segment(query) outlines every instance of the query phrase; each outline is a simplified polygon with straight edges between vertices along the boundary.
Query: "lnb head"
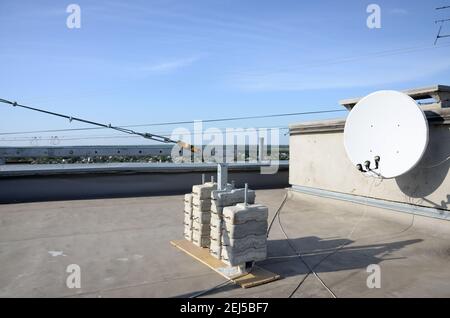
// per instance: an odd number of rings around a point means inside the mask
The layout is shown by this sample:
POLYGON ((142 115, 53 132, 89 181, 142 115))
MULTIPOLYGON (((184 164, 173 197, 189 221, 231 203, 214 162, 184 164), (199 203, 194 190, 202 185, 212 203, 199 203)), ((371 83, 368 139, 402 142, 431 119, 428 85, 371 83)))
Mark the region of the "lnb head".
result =
POLYGON ((356 166, 357 170, 361 172, 365 172, 361 164, 357 164, 356 166))
POLYGON ((366 170, 370 170, 370 161, 366 160, 364 163, 364 168, 365 166, 366 170))
POLYGON ((380 156, 376 156, 374 157, 375 165, 375 169, 378 169, 379 168, 380 156))

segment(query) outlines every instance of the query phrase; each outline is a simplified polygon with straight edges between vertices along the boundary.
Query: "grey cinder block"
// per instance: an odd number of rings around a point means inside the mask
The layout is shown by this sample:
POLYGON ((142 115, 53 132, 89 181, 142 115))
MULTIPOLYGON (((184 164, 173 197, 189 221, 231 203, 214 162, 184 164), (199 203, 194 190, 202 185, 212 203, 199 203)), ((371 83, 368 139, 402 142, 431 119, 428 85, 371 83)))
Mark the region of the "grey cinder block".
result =
POLYGON ((210 225, 209 223, 203 224, 205 223, 200 223, 195 220, 192 222, 192 226, 194 230, 199 232, 202 233, 202 236, 211 234, 210 233, 210 225))
POLYGON ((192 241, 192 227, 186 226, 184 228, 184 236, 186 240, 191 241, 192 241))
POLYGON ((211 213, 211 217, 210 221, 211 227, 221 227, 222 223, 222 218, 216 214, 211 213))
POLYGON ((267 245, 267 240, 266 235, 249 235, 241 239, 232 239, 226 234, 221 237, 221 242, 223 246, 228 246, 238 253, 243 252, 248 249, 262 248, 267 245))
POLYGON ((185 226, 189 226, 191 229, 193 225, 193 220, 190 214, 184 214, 184 224, 185 226))
POLYGON ((223 228, 221 219, 215 215, 213 214, 211 214, 210 233, 211 238, 216 240, 220 242, 221 240, 223 228))
POLYGON ((227 234, 231 239, 238 239, 243 238, 251 234, 254 235, 262 235, 266 234, 268 224, 267 219, 263 221, 249 221, 243 224, 236 225, 232 225, 224 221, 224 230, 223 235, 227 234))
POLYGON ((212 198, 211 197, 211 191, 216 190, 217 190, 217 185, 218 184, 209 182, 201 185, 194 185, 192 189, 192 194, 193 192, 194 197, 196 197, 203 200, 212 198))
POLYGON ((193 209, 192 204, 188 203, 185 202, 184 209, 185 213, 190 213, 188 214, 192 213, 193 209))
POLYGON ((210 237, 208 236, 202 236, 200 233, 200 232, 194 230, 192 233, 192 242, 196 245, 200 247, 203 247, 208 248, 210 244, 210 237))
POLYGON ((217 204, 216 200, 211 200, 211 211, 212 213, 222 215, 223 211, 223 208, 225 208, 221 206, 217 206, 217 204))
MULTIPOLYGON (((226 192, 220 191, 212 191, 211 197, 215 202, 215 207, 222 207, 235 205, 235 204, 244 202, 244 197, 245 189, 234 189, 226 192)), ((248 190, 248 194, 247 199, 249 204, 253 204, 255 202, 256 194, 254 190, 248 190)))
POLYGON ((210 246, 209 248, 210 254, 214 256, 215 258, 220 259, 221 259, 221 252, 222 246, 220 242, 221 241, 214 240, 216 239, 211 238, 210 242, 210 246))
POLYGON ((260 261, 266 259, 267 255, 267 247, 265 246, 261 248, 249 249, 244 252, 239 253, 235 251, 231 248, 226 246, 222 246, 221 257, 222 261, 231 266, 236 266, 241 264, 245 264, 247 262, 256 261, 260 261))
POLYGON ((204 212, 198 211, 194 209, 192 215, 192 219, 196 220, 196 222, 205 224, 209 224, 211 220, 211 214, 208 210, 208 212, 204 212))
POLYGON ((194 197, 192 202, 194 210, 202 212, 209 212, 211 209, 211 200, 209 199, 200 199, 196 197, 194 197))
POLYGON ((187 193, 189 194, 185 194, 184 198, 184 202, 188 204, 192 204, 192 193, 187 193))
POLYGON ((225 207, 223 210, 223 218, 226 223, 229 223, 234 225, 243 224, 249 221, 267 221, 268 215, 268 209, 266 206, 259 204, 254 204, 248 205, 242 204, 238 204, 235 206, 225 207))

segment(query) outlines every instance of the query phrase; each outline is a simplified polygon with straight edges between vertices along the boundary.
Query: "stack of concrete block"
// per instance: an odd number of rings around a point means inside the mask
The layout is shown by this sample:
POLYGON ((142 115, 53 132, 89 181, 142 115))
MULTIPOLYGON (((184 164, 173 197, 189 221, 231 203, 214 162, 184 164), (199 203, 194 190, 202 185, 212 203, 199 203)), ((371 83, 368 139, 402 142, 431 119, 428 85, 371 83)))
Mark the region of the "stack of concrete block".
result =
MULTIPOLYGON (((216 214, 221 216, 224 207, 232 206, 239 203, 243 203, 245 198, 245 188, 232 189, 234 188, 228 188, 225 190, 217 190, 211 192, 211 197, 212 201, 211 204, 211 208, 212 212, 216 214)), ((248 190, 247 199, 249 204, 253 204, 255 202, 256 194, 254 190, 248 190)))
MULTIPOLYGON (((223 190, 212 191, 211 196, 212 201, 211 204, 211 231, 210 254, 219 259, 221 259, 222 249, 222 243, 223 221, 222 214, 225 207, 233 206, 239 203, 244 202, 245 198, 245 189, 233 189, 230 185, 227 189, 223 190)), ((256 196, 255 191, 248 189, 247 198, 248 203, 253 204, 256 196)))
POLYGON ((221 240, 222 244, 221 255, 221 260, 229 266, 235 266, 244 264, 250 262, 264 260, 267 255, 267 242, 266 235, 268 224, 267 220, 268 216, 268 208, 259 204, 238 204, 235 206, 225 207, 223 210, 222 235, 221 240))
POLYGON ((193 208, 192 201, 193 197, 191 193, 185 195, 184 200, 184 236, 186 240, 191 241, 192 241, 192 237, 193 217, 193 208))
POLYGON ((211 210, 211 192, 218 189, 216 183, 209 182, 201 185, 194 185, 192 192, 192 226, 193 230, 192 235, 192 240, 194 244, 200 247, 210 247, 210 232, 211 210))

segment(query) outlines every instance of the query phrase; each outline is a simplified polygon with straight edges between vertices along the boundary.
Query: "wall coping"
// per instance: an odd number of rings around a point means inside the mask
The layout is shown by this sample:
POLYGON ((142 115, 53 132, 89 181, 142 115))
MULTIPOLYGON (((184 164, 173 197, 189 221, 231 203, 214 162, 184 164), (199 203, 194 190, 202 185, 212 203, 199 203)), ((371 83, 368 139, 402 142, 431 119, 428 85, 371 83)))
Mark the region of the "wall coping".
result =
MULTIPOLYGON (((290 134, 291 136, 301 134, 328 133, 339 132, 343 132, 345 124, 346 118, 339 118, 341 119, 336 119, 315 121, 299 123, 296 123, 289 125, 290 134)), ((450 125, 450 108, 445 109, 443 108, 429 108, 424 110, 427 118, 430 125, 450 125)))
MULTIPOLYGON (((430 106, 437 108, 441 108, 450 107, 450 86, 442 85, 435 85, 431 86, 405 90, 401 91, 416 100, 426 99, 428 98, 432 98, 436 101, 430 106)), ((353 98, 345 99, 338 102, 347 109, 351 110, 362 97, 353 98)))

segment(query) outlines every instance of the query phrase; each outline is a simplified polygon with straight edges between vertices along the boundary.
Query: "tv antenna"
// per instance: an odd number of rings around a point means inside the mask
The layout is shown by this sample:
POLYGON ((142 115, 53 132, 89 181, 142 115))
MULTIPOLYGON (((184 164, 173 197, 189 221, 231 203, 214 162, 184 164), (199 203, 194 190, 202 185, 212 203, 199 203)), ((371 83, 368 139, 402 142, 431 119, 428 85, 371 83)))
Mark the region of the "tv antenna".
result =
POLYGON ((180 147, 188 150, 192 152, 199 152, 199 149, 191 145, 180 140, 177 141, 164 136, 149 133, 145 132, 138 132, 131 129, 110 125, 112 124, 106 124, 71 116, 50 111, 25 105, 19 104, 19 103, 3 99, 0 98, 0 102, 3 103, 8 104, 14 107, 18 107, 58 117, 64 118, 69 120, 69 122, 76 121, 100 127, 107 128, 131 135, 137 135, 147 139, 153 140, 158 142, 167 143, 171 143, 176 144, 180 147))
POLYGON ((393 178, 403 175, 415 167, 423 156, 428 144, 428 122, 423 111, 411 97, 401 92, 386 90, 375 92, 361 99, 353 108, 347 118, 344 131, 344 144, 348 157, 358 171, 367 176, 382 178, 393 178))
MULTIPOLYGON (((439 28, 438 33, 435 39, 434 45, 436 45, 439 39, 442 38, 450 37, 450 34, 447 34, 441 35, 441 33, 444 23, 450 21, 450 18, 445 18, 447 19, 443 19, 437 20, 436 19, 435 24, 439 24, 439 28)), ((448 6, 437 7, 436 10, 440 10, 449 9, 450 7, 450 5, 448 6)))

